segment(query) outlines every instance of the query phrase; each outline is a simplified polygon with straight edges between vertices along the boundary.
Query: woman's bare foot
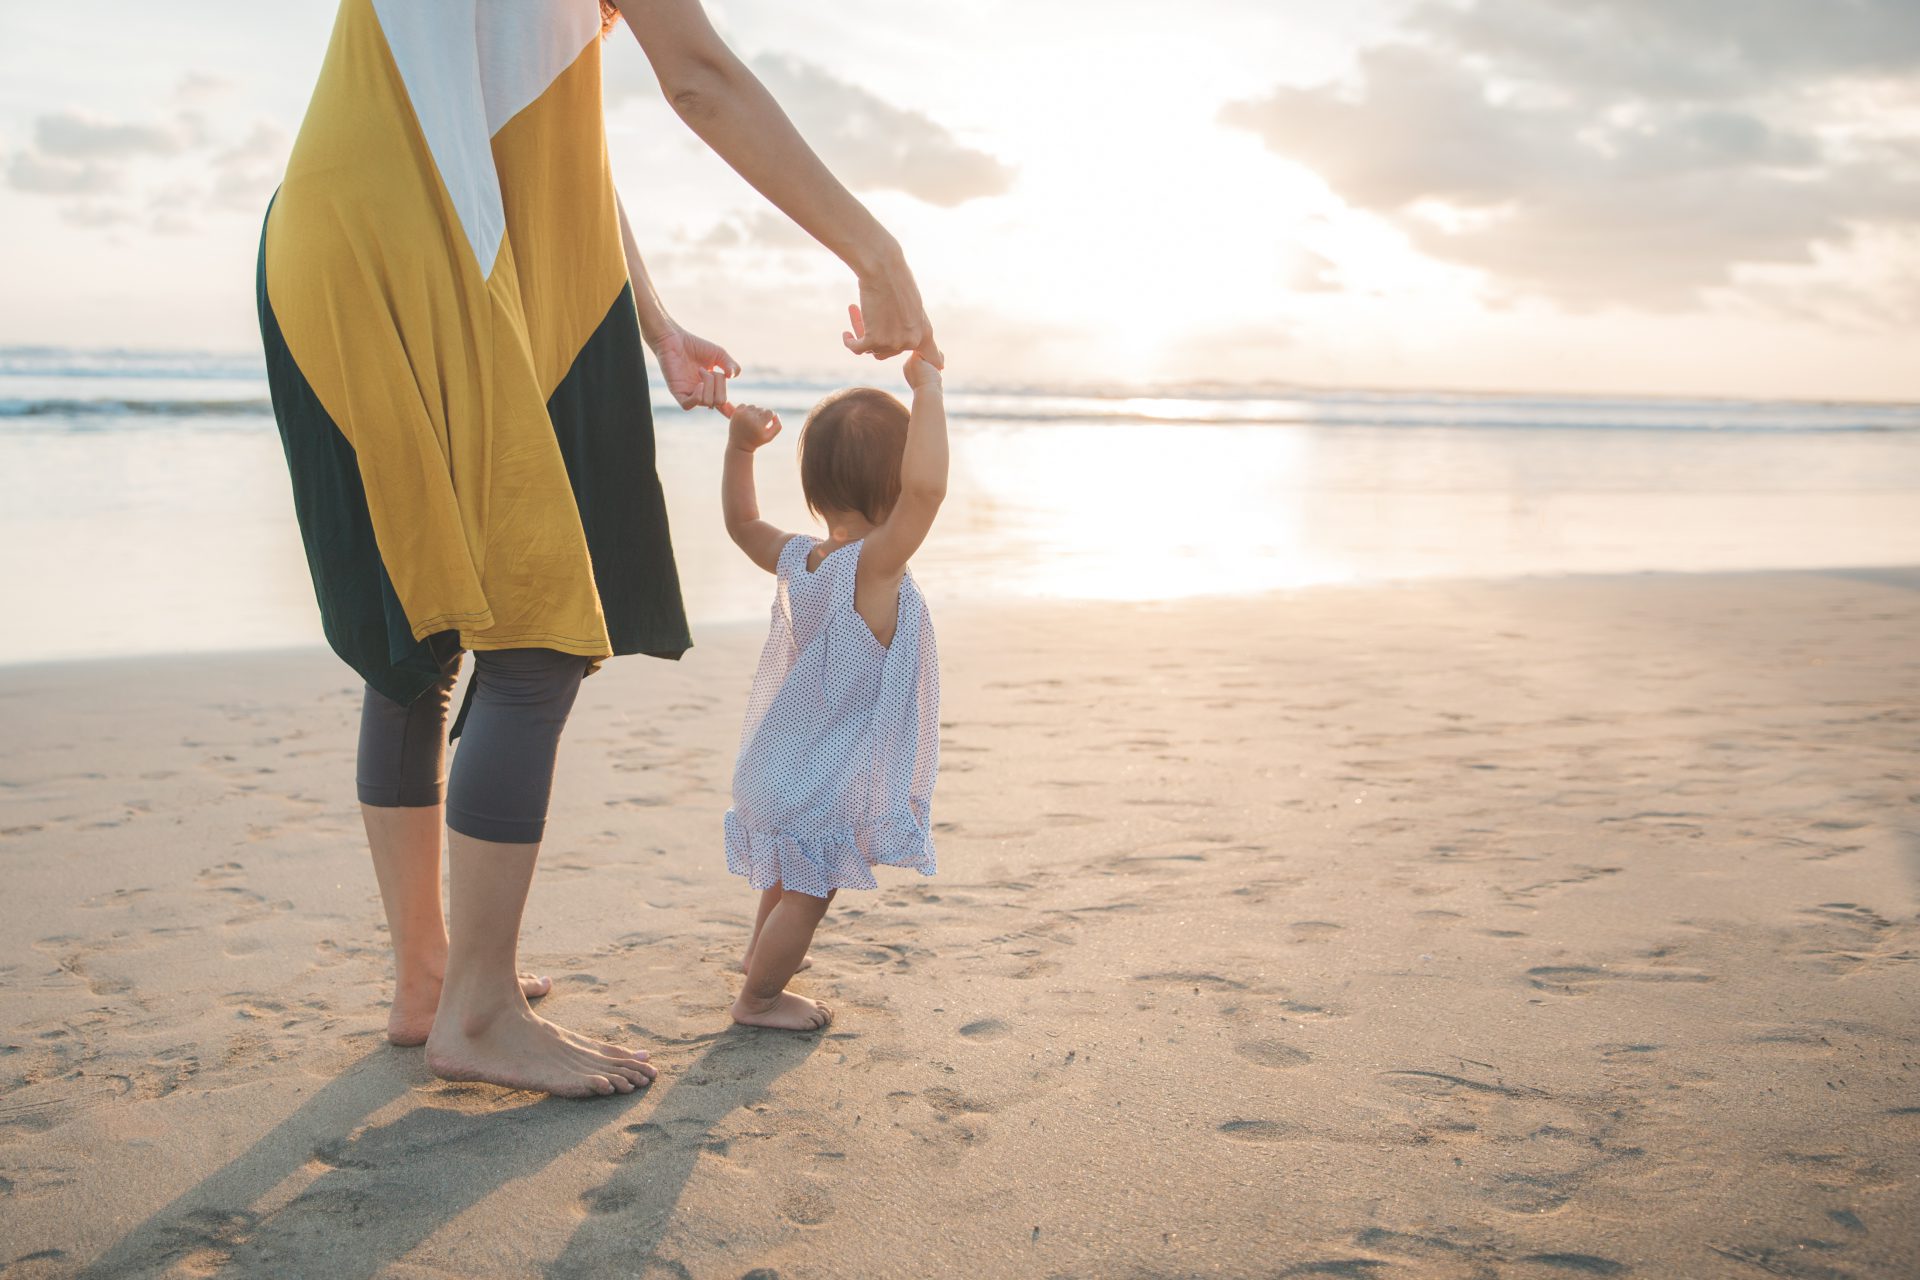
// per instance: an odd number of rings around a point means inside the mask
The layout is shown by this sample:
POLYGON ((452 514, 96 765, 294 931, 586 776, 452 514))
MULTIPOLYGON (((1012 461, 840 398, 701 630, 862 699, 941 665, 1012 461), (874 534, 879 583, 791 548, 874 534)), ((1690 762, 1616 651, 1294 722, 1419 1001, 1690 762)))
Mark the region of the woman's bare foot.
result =
MULTIPOLYGON (((744 955, 738 970, 743 973, 750 971, 753 953, 750 948, 744 955)), ((809 952, 802 959, 795 971, 799 972, 807 970, 813 966, 813 958, 809 952)))
MULTIPOLYGON (((388 1040, 396 1046, 411 1047, 426 1043, 433 1028, 435 1012, 439 1004, 442 982, 439 977, 403 983, 397 986, 389 1017, 388 1040)), ((523 973, 518 976, 522 995, 529 1001, 540 999, 551 992, 552 980, 547 977, 523 973)))
POLYGON ((743 992, 729 1011, 735 1022, 745 1025, 801 1031, 819 1030, 830 1024, 833 1016, 831 1010, 823 1004, 787 991, 783 991, 769 1001, 759 1001, 743 992))
POLYGON ((619 1056, 587 1048, 580 1038, 523 1008, 509 1008, 491 1016, 458 1018, 451 1015, 437 1022, 425 1046, 428 1068, 441 1079, 480 1082, 568 1097, 586 1097, 630 1093, 651 1083, 658 1073, 641 1052, 619 1049, 619 1056))
POLYGON ((557 1031, 577 1046, 613 1058, 623 1058, 645 1063, 650 1057, 649 1051, 632 1049, 609 1042, 598 1040, 574 1031, 549 1023, 557 1031))

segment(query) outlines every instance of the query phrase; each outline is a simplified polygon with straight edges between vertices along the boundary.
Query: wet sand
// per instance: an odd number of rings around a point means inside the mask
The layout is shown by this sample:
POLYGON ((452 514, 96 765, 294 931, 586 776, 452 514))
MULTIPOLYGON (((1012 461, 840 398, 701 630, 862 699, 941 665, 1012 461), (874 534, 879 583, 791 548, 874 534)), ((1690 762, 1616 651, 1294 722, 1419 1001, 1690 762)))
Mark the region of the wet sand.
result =
POLYGON ((939 607, 946 704, 937 880, 897 875, 831 911, 799 989, 831 1000, 840 1018, 824 1037, 730 1029, 725 1018, 753 896, 725 874, 717 835, 758 628, 708 629, 680 665, 625 658, 587 682, 570 734, 523 954, 557 982, 548 1017, 653 1047, 662 1079, 636 1097, 571 1103, 433 1080, 419 1052, 384 1045, 384 930, 351 796, 356 686, 324 652, 86 663, 0 670, 0 1276, 911 1276, 1910 1277, 1920 1265, 1920 572, 1594 578, 1340 589, 1162 606, 939 607))

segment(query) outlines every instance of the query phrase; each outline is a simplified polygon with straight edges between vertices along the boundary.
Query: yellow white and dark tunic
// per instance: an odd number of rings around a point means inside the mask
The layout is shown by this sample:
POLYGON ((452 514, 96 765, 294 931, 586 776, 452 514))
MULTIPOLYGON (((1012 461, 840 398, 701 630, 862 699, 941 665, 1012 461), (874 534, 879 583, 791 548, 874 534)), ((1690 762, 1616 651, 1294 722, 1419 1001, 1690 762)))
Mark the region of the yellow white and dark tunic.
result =
POLYGON ((343 0, 319 81, 262 235, 257 295, 272 392, 326 637, 376 691, 407 703, 440 677, 448 632, 466 649, 545 648, 592 658, 635 651, 673 658, 690 646, 658 480, 642 350, 604 142, 598 0, 343 0))

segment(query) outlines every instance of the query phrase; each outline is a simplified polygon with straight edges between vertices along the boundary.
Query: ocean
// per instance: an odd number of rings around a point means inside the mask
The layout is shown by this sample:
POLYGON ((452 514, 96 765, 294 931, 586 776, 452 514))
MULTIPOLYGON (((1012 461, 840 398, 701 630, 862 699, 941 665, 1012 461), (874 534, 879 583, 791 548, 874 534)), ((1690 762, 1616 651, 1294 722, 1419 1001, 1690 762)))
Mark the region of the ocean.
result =
MULTIPOLYGON (((1204 385, 1115 393, 1084 387, 996 386, 956 379, 947 391, 953 438, 950 499, 914 571, 932 604, 1023 598, 1138 601, 1416 579, 1629 572, 1836 568, 1920 564, 1920 405, 1402 392, 1204 385)), ((0 348, 0 664, 95 656, 312 645, 322 641, 258 356, 0 348)), ((698 624, 758 618, 768 609, 769 583, 725 539, 716 495, 726 423, 712 412, 682 413, 655 387, 659 456, 688 609, 698 624)), ((760 459, 762 510, 774 522, 809 530, 790 445, 809 406, 834 385, 802 378, 739 382, 734 395, 779 410, 788 430, 760 459)), ((849 374, 901 392, 893 367, 849 366, 849 374)))

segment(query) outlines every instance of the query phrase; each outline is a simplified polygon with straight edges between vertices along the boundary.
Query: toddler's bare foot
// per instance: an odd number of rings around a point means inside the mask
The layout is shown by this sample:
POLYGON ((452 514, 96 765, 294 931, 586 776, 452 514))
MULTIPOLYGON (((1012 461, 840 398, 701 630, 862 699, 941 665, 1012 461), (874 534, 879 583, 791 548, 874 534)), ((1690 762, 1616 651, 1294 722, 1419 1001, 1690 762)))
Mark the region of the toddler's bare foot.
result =
MULTIPOLYGON (((738 970, 743 973, 750 971, 753 952, 750 950, 744 955, 738 970)), ((807 970, 813 966, 813 958, 809 952, 802 959, 795 971, 799 972, 807 970)))
POLYGON ((569 1097, 583 1097, 630 1093, 651 1083, 658 1071, 633 1051, 619 1048, 617 1056, 586 1047, 590 1042, 525 1010, 509 1008, 485 1018, 447 1016, 438 1023, 426 1044, 426 1062, 432 1073, 446 1080, 475 1081, 569 1097))
MULTIPOLYGON (((435 1012, 439 1004, 442 982, 439 977, 402 983, 396 989, 389 1016, 388 1040, 396 1046, 412 1047, 426 1043, 433 1028, 435 1012)), ((547 977, 523 973, 518 976, 522 994, 530 1002, 551 993, 552 981, 547 977)))
POLYGON ((731 1008, 731 1015, 736 1022, 745 1025, 802 1031, 822 1029, 830 1024, 833 1015, 828 1006, 790 992, 783 991, 772 999, 765 1001, 756 1000, 743 992, 731 1008))

